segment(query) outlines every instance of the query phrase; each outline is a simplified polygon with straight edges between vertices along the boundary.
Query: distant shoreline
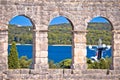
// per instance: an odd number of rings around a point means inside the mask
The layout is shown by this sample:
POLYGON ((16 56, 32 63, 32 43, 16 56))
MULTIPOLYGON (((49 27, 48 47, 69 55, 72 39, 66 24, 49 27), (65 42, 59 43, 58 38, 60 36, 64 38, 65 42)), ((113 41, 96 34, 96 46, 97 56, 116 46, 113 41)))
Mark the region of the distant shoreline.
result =
MULTIPOLYGON (((33 45, 31 44, 15 44, 18 45, 33 45)), ((11 45, 13 44, 9 44, 7 45, 11 45)))
POLYGON ((48 45, 51 46, 73 46, 71 45, 48 45))
MULTIPOLYGON (((71 45, 48 45, 51 46, 73 46, 71 45)), ((33 45, 31 44, 15 44, 18 45, 33 45)), ((11 45, 13 44, 9 44, 7 45, 11 45)))
MULTIPOLYGON (((48 45, 51 46, 73 46, 71 45, 48 45)), ((18 45, 34 45, 32 44, 15 44, 18 45)), ((99 46, 97 45, 86 45, 89 46, 99 46)), ((7 45, 11 45, 13 44, 9 44, 7 45)), ((106 46, 110 46, 112 45, 108 45, 106 46)))

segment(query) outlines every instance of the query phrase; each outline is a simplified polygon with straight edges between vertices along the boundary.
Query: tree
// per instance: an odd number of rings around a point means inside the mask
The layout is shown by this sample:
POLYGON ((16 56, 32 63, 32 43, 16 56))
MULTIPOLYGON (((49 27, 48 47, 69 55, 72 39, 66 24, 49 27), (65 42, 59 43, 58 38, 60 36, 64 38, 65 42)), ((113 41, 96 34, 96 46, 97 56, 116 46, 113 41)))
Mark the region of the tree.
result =
POLYGON ((106 57, 105 59, 100 59, 99 62, 92 62, 91 59, 87 59, 88 69, 110 69, 111 62, 111 58, 106 57))
POLYGON ((63 68, 70 69, 70 68, 72 61, 71 59, 66 59, 58 63, 59 67, 59 68, 63 68))
POLYGON ((18 53, 16 47, 16 43, 14 42, 12 42, 12 44, 8 58, 8 67, 11 69, 15 69, 19 68, 19 64, 18 53))
POLYGON ((30 64, 32 63, 32 59, 28 59, 27 56, 23 56, 19 59, 20 67, 21 68, 30 68, 30 64))
POLYGON ((57 69, 55 68, 57 68, 56 65, 55 65, 53 60, 49 60, 49 68, 57 69))

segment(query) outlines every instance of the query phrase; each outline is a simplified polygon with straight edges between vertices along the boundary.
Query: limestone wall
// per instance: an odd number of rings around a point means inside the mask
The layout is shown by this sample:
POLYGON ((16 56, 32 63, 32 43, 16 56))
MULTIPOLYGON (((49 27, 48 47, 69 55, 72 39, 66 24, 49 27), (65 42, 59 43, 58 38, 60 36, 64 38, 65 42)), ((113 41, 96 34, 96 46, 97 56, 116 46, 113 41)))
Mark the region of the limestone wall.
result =
POLYGON ((25 70, 21 69, 23 70, 9 70, 5 72, 0 76, 0 80, 119 80, 120 78, 120 74, 119 76, 120 71, 116 70, 118 71, 112 70, 94 70, 96 69, 92 70, 75 70, 69 69, 71 70, 67 69, 69 70, 65 69, 66 70, 62 69, 51 69, 39 71, 31 70, 23 69, 25 70))
POLYGON ((119 42, 120 36, 120 6, 120 0, 0 0, 0 80, 70 80, 68 79, 75 80, 101 80, 99 79, 106 80, 118 80, 120 79, 119 75, 120 75, 119 69, 120 71, 120 63, 119 65, 120 57, 120 40, 119 42), (112 46, 113 50, 113 62, 112 67, 113 65, 113 70, 108 71, 106 70, 87 70, 86 59, 86 54, 85 56, 86 50, 86 31, 88 23, 92 18, 97 17, 97 16, 101 16, 109 20, 111 24, 113 27, 113 42, 112 46), (27 70, 9 70, 8 67, 7 60, 8 52, 7 54, 8 38, 8 25, 10 20, 17 15, 23 15, 29 18, 33 24, 34 29, 33 32, 33 68, 35 69, 27 70), (48 38, 47 40, 48 35, 47 34, 48 30, 48 26, 51 20, 58 16, 63 16, 70 20, 73 25, 73 41, 72 66, 74 70, 49 70, 47 60, 48 62, 48 38))

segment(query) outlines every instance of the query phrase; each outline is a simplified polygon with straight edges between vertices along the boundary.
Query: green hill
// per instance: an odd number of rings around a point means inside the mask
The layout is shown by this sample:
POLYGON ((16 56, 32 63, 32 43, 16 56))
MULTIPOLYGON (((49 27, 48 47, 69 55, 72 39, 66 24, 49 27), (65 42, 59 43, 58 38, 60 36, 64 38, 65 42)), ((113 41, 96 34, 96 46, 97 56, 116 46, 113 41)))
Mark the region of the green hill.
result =
POLYGON ((48 39, 50 40, 47 42, 51 45, 61 44, 66 45, 71 45, 72 43, 72 35, 71 30, 72 32, 72 26, 69 24, 60 24, 56 25, 51 25, 49 26, 48 39))
MULTIPOLYGON (((99 38, 101 38, 102 39, 104 44, 111 45, 112 34, 111 31, 112 29, 110 24, 108 23, 88 23, 88 28, 87 28, 89 32, 88 33, 86 36, 87 38, 87 44, 90 45, 97 45, 98 43, 99 38)), ((71 45, 72 43, 72 26, 70 24, 66 23, 65 24, 61 24, 51 25, 49 27, 48 37, 48 41, 49 45, 63 44, 64 45, 71 45)), ((32 27, 17 27, 14 25, 9 25, 8 36, 9 34, 9 45, 14 39, 17 43, 24 44, 32 44, 32 27)))
POLYGON ((15 41, 16 43, 25 44, 32 44, 32 27, 28 26, 27 27, 25 26, 26 27, 21 26, 23 27, 18 27, 15 25, 9 25, 8 28, 9 28, 8 31, 8 42, 9 44, 13 42, 11 41, 15 41))
POLYGON ((111 24, 109 23, 103 23, 91 22, 92 23, 88 23, 88 30, 102 30, 111 31, 112 29, 111 24))
POLYGON ((89 31, 86 37, 87 37, 87 44, 90 45, 88 44, 93 45, 97 45, 98 43, 99 38, 101 38, 103 42, 103 44, 111 45, 112 35, 111 29, 112 30, 111 24, 107 23, 89 23, 88 26, 88 31, 89 31))

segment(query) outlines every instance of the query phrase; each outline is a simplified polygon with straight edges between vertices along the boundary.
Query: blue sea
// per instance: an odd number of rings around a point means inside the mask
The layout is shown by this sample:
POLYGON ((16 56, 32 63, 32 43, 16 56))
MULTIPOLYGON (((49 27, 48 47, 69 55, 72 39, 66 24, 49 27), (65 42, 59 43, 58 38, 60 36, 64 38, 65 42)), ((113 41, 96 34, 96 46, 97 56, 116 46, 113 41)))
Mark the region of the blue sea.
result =
MULTIPOLYGON (((51 60, 52 60, 56 63, 61 61, 65 59, 69 59, 67 58, 71 59, 72 57, 72 46, 48 46, 48 59, 51 60)), ((29 59, 32 58, 32 45, 18 45, 16 46, 19 54, 19 58, 22 56, 27 56, 29 59)), ((87 46, 86 50, 87 48, 87 53, 86 57, 89 58, 96 55, 96 51, 94 50, 90 50, 87 46)), ((113 49, 108 49, 110 50, 105 51, 103 55, 103 57, 107 57, 105 56, 111 57, 111 53, 112 51, 111 50, 113 49)), ((8 48, 8 53, 9 53, 11 45, 9 45, 8 48)), ((95 45, 93 48, 96 49, 95 45)))

